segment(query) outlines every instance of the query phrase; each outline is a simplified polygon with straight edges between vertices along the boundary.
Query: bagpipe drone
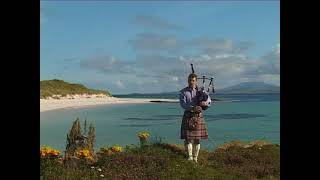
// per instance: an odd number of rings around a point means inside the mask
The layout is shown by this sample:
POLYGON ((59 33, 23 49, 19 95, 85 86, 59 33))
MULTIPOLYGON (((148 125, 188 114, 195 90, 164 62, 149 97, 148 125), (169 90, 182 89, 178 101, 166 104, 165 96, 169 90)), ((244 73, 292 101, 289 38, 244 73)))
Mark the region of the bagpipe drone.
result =
MULTIPOLYGON (((202 77, 198 77, 197 80, 202 79, 202 85, 200 86, 200 90, 198 87, 197 90, 198 91, 197 94, 198 102, 204 101, 208 101, 207 100, 209 97, 210 92, 215 93, 215 91, 213 83, 213 77, 209 78, 207 78, 204 74, 202 77), (206 87, 206 80, 210 80, 210 81, 207 88, 206 87)), ((191 64, 191 69, 193 74, 195 74, 193 64, 191 64)), ((207 106, 201 106, 203 110, 205 110, 209 107, 207 106)))

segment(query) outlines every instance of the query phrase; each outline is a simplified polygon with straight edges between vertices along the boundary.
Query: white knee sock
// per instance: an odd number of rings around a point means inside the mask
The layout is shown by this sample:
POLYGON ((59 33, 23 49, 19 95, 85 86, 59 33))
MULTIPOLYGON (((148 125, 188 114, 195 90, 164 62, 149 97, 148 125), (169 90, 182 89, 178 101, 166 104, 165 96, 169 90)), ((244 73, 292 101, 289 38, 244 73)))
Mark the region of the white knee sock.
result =
POLYGON ((192 151, 192 143, 188 143, 187 145, 188 155, 189 156, 188 160, 193 160, 192 151))
POLYGON ((196 163, 197 162, 197 158, 199 154, 200 146, 200 144, 195 144, 193 148, 194 152, 193 155, 193 159, 196 163))

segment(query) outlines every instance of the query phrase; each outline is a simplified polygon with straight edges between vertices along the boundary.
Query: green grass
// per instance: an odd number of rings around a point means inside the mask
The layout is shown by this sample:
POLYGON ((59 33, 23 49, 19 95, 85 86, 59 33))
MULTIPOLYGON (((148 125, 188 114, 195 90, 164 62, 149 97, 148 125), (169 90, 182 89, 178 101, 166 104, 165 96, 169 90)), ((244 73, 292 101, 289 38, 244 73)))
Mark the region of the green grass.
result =
POLYGON ((165 143, 150 143, 141 147, 135 145, 125 148, 124 152, 101 157, 95 162, 91 163, 81 162, 75 167, 69 167, 57 161, 59 160, 41 158, 41 179, 102 179, 101 174, 103 174, 105 179, 280 179, 280 146, 275 144, 262 143, 253 143, 249 146, 244 146, 232 142, 230 146, 223 148, 218 148, 214 151, 200 150, 198 160, 198 164, 186 160, 184 149, 183 145, 177 145, 165 143), (101 167, 101 172, 96 170, 101 167), (92 166, 96 168, 91 169, 92 166))
POLYGON ((53 80, 48 80, 40 81, 40 98, 44 98, 49 97, 53 95, 60 95, 65 96, 69 94, 69 95, 80 94, 104 94, 108 96, 112 96, 111 95, 108 91, 100 90, 89 89, 83 85, 79 84, 74 84, 66 82, 62 80, 59 80, 55 79, 53 80))

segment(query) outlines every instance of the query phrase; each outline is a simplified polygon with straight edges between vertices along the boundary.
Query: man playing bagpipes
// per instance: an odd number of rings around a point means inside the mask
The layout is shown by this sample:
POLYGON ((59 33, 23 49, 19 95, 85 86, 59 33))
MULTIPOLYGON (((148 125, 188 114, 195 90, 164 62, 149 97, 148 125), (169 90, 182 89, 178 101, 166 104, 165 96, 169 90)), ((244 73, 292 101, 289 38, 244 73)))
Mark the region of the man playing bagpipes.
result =
MULTIPOLYGON (((200 139, 208 139, 208 134, 205 122, 203 116, 202 111, 207 109, 211 104, 211 99, 209 95, 209 87, 207 92, 204 91, 204 86, 200 90, 197 84, 197 79, 202 79, 197 77, 197 76, 194 72, 192 64, 191 65, 192 69, 192 73, 188 77, 188 86, 180 91, 180 104, 183 109, 185 109, 181 125, 181 131, 180 138, 185 140, 184 145, 188 156, 188 160, 193 160, 197 163, 200 147, 200 139), (193 139, 193 144, 191 143, 193 139)), ((204 85, 205 77, 203 77, 203 85, 204 85)), ((213 77, 211 79, 209 86, 211 85, 213 77)))

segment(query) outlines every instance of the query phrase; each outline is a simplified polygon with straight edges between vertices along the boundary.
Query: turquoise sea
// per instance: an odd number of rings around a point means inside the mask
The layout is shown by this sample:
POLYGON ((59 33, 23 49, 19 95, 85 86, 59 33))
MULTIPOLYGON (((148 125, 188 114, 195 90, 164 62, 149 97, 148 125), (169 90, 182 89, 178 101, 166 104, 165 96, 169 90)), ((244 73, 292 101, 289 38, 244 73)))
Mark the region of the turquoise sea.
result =
MULTIPOLYGON (((96 128, 96 148, 106 145, 111 145, 118 144, 124 146, 128 144, 138 144, 137 132, 144 130, 150 131, 152 136, 151 138, 160 137, 164 138, 164 141, 171 143, 184 143, 180 138, 180 128, 183 112, 183 110, 178 103, 154 103, 150 104, 130 104, 104 105, 75 109, 68 109, 44 112, 40 112, 40 145, 48 145, 61 150, 65 150, 66 137, 73 121, 78 117, 83 123, 86 118, 88 123, 93 123, 96 128)), ((261 139, 280 144, 280 101, 279 94, 263 94, 259 95, 222 95, 215 97, 235 101, 231 102, 214 102, 210 108, 204 112, 205 119, 208 129, 209 139, 201 141, 202 148, 211 150, 219 145, 232 140, 238 140, 247 141, 261 139)), ((177 98, 171 95, 163 96, 155 96, 155 98, 177 98)), ((144 98, 142 97, 131 96, 135 98, 144 98)), ((146 98, 153 98, 150 95, 146 98)))

